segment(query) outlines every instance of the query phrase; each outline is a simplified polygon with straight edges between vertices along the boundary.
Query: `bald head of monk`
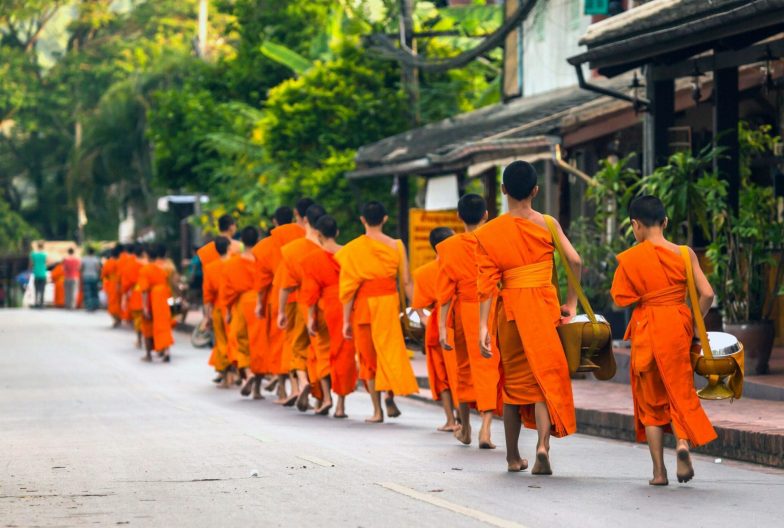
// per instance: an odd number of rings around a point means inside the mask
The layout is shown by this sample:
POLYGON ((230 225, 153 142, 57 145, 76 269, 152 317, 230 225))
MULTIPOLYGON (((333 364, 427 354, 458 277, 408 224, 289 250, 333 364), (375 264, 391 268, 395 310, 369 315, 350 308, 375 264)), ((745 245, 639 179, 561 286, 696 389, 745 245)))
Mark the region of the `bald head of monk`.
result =
POLYGON ((276 209, 274 213, 273 219, 273 223, 276 227, 292 223, 294 218, 294 214, 292 208, 285 206, 281 206, 276 209))
POLYGON ((361 214, 361 222, 367 227, 381 227, 387 222, 388 218, 387 211, 383 204, 377 201, 370 201, 363 206, 361 214))
POLYGON ((634 198, 630 203, 628 209, 629 216, 636 241, 641 242, 648 239, 653 235, 657 236, 661 236, 666 228, 668 223, 665 206, 658 197, 650 195, 644 195, 634 198))
POLYGON ((455 234, 455 233, 451 228, 442 226, 432 229, 429 235, 429 240, 430 244, 433 249, 437 254, 436 246, 442 242, 455 234))
POLYGON ((227 253, 230 245, 230 239, 223 236, 219 236, 214 240, 216 252, 223 258, 227 253))
POLYGON ((504 169, 502 180, 502 192, 511 200, 519 201, 532 200, 539 193, 538 178, 535 168, 530 163, 518 160, 513 162, 504 169))
POLYGON ((332 240, 336 239, 339 233, 337 222, 331 215, 323 214, 317 221, 314 226, 318 234, 319 241, 323 244, 327 240, 332 240))
POLYGON ((241 230, 240 234, 240 238, 246 250, 246 251, 250 251, 257 243, 259 238, 259 234, 257 228, 252 226, 246 226, 241 230))
POLYGON ((315 204, 314 200, 308 197, 299 199, 295 205, 294 214, 296 221, 296 223, 303 227, 304 227, 307 210, 310 206, 315 204))
POLYGON ((221 235, 230 238, 234 235, 237 229, 236 221, 232 215, 228 214, 225 214, 218 218, 218 229, 221 235))
POLYGON ((111 253, 111 257, 115 258, 119 257, 123 250, 123 245, 118 243, 112 248, 111 253))
POLYGON ((488 217, 487 205, 483 197, 477 194, 466 194, 459 199, 458 206, 458 214, 460 218, 466 226, 468 231, 471 231, 486 221, 488 217))

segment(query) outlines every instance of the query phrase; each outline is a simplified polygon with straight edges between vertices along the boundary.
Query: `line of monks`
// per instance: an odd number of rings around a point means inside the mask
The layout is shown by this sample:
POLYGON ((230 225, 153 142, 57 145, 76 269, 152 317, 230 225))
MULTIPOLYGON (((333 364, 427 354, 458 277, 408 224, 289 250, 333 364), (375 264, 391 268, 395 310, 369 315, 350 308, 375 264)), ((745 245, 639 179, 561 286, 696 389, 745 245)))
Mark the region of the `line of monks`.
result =
MULTIPOLYGON (((531 206, 539 191, 536 172, 529 163, 516 161, 504 169, 502 190, 508 202, 508 213, 489 221, 485 200, 476 194, 462 196, 457 209, 466 231, 458 235, 448 228, 436 228, 429 236, 438 258, 410 273, 404 245, 382 232, 388 215, 380 202, 368 202, 360 214, 365 233, 344 246, 337 244, 338 224, 321 206, 304 197, 293 209, 283 206, 275 211, 271 233, 260 241, 256 227, 237 228, 231 215, 219 218, 220 236, 197 251, 203 267, 204 326, 213 329, 214 347, 209 361, 218 375, 214 381, 224 387, 239 385, 241 394, 262 400, 262 389, 277 393, 277 403, 315 414, 346 418, 345 400, 360 380, 371 397, 373 412, 366 422, 377 423, 401 415, 394 398, 419 392, 407 351, 400 319, 401 306, 408 298, 426 327, 425 349, 432 396, 443 405, 446 421, 441 428, 465 445, 472 443, 471 409, 481 415, 478 448, 492 450, 491 423, 494 415, 503 415, 509 472, 523 471, 529 467, 517 448, 522 425, 539 432, 532 474, 551 475, 550 436, 564 437, 577 431, 569 369, 556 328, 576 315, 577 293, 571 284, 563 305, 553 284, 554 241, 544 216, 531 206)), ((627 337, 632 341, 632 383, 638 439, 649 443, 653 464, 652 486, 668 484, 663 457, 663 433, 672 431, 677 438, 679 482, 694 477, 688 446, 705 444, 717 436, 696 398, 689 358, 693 332, 691 313, 685 303, 686 272, 677 247, 663 237, 667 222, 664 206, 653 196, 633 200, 629 215, 638 244, 621 255, 611 294, 619 305, 637 304, 627 337)), ((120 300, 109 298, 109 310, 118 323, 126 305, 150 360, 153 350, 167 360, 172 338, 168 300, 173 269, 162 248, 138 249, 134 257, 119 255, 103 269, 108 282, 120 280, 120 300)), ((700 303, 706 313, 714 294, 691 251, 700 303)), ((575 275, 580 277, 581 259, 558 224, 554 224, 565 256, 575 275)))

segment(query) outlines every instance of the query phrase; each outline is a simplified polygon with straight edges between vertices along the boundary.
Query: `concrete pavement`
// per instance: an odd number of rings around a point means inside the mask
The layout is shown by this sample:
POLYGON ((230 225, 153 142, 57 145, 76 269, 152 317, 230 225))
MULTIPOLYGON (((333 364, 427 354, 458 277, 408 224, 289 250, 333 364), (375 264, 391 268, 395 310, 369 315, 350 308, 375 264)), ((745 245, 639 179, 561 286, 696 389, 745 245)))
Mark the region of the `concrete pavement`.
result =
MULTIPOLYGON (((395 527, 420 525, 538 527, 543 526, 574 527, 653 526, 779 525, 784 491, 784 471, 738 463, 715 463, 713 458, 695 456, 696 481, 657 489, 646 486, 651 466, 645 446, 578 435, 553 442, 554 478, 506 473, 501 422, 494 424, 494 439, 500 448, 492 452, 459 446, 448 435, 434 431, 442 418, 438 408, 411 400, 400 401, 403 417, 382 425, 366 425, 362 421, 371 408, 366 393, 350 396, 347 421, 310 416, 263 401, 243 400, 237 392, 212 387, 206 350, 192 350, 185 334, 178 334, 172 364, 142 363, 129 330, 111 330, 106 314, 1 310, 0 323, 0 526, 218 526, 241 525, 289 526, 316 523, 320 526, 395 527)), ((524 454, 532 458, 536 434, 525 430, 520 441, 524 454)), ((674 480, 674 457, 668 452, 668 464, 674 480)))

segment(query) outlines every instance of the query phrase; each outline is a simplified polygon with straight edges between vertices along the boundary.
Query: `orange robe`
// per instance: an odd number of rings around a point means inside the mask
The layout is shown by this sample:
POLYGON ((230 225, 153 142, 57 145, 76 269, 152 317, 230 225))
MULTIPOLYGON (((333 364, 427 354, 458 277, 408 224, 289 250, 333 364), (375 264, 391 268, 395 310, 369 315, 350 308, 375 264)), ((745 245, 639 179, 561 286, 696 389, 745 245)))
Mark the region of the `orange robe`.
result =
POLYGON ((611 291, 614 301, 621 306, 636 305, 624 339, 631 339, 631 384, 633 397, 637 441, 646 442, 645 425, 662 426, 680 439, 687 439, 695 446, 703 445, 715 439, 717 435, 702 408, 694 387, 690 352, 693 336, 693 319, 691 311, 685 302, 687 285, 686 271, 682 255, 644 241, 617 256, 618 264, 611 291))
POLYGON ((420 267, 413 272, 414 286, 414 295, 411 307, 415 309, 427 309, 431 311, 425 330, 425 348, 430 389, 433 400, 440 400, 443 392, 447 390, 452 391, 453 402, 458 403, 457 392, 451 388, 457 387, 459 377, 456 357, 454 353, 445 354, 440 345, 438 321, 440 306, 437 299, 437 287, 440 265, 438 260, 434 260, 420 267))
POLYGON ((57 264, 51 271, 50 276, 54 286, 54 298, 53 303, 55 307, 65 307, 65 290, 64 286, 65 282, 64 271, 62 264, 57 264))
POLYGON ((305 274, 302 264, 309 258, 311 253, 322 251, 320 245, 306 238, 299 238, 287 244, 281 248, 281 264, 278 270, 281 288, 287 289, 294 288, 289 297, 294 296, 297 301, 297 311, 293 320, 288 322, 287 335, 288 340, 291 344, 292 356, 292 370, 306 370, 318 398, 320 391, 319 380, 328 376, 330 367, 329 359, 330 355, 329 335, 326 323, 322 316, 318 323, 318 336, 310 337, 307 328, 308 304, 299 301, 299 290, 303 282, 305 274))
POLYGON ((117 259, 110 257, 106 261, 102 267, 101 274, 103 281, 103 285, 107 298, 107 310, 111 316, 117 319, 121 319, 121 301, 119 295, 117 268, 117 259))
POLYGON ((134 256, 126 265, 121 278, 121 289, 127 300, 126 304, 132 319, 135 331, 142 332, 143 308, 143 302, 141 292, 138 287, 139 273, 144 264, 138 257, 134 256))
POLYGON ((145 320, 142 326, 142 330, 144 337, 153 339, 153 347, 155 351, 161 352, 170 347, 174 342, 172 330, 172 322, 171 311, 168 301, 172 293, 169 283, 170 271, 166 262, 159 260, 145 265, 140 269, 138 285, 141 292, 147 292, 151 320, 145 320))
MULTIPOLYGON (((221 256, 218 252, 215 246, 215 242, 211 241, 197 250, 197 255, 201 263, 203 271, 211 263, 217 260, 220 260, 221 256)), ((232 256, 242 252, 242 244, 235 240, 230 239, 230 244, 228 250, 228 256, 232 256)))
MULTIPOLYGON (((319 315, 326 326, 329 352, 325 375, 330 375, 332 390, 340 396, 348 395, 355 390, 358 376, 355 351, 353 341, 343 338, 343 307, 339 297, 339 280, 340 266, 332 253, 320 249, 310 253, 302 263, 304 279, 299 294, 299 302, 308 307, 317 305, 319 315)), ((320 377, 325 377, 323 358, 317 358, 320 377)), ((320 332, 318 339, 324 340, 320 332)))
MULTIPOLYGON (((284 331, 279 329, 277 325, 280 286, 276 281, 276 273, 281 261, 281 248, 289 242, 305 235, 304 229, 296 224, 286 224, 275 228, 271 231, 270 236, 260 241, 252 250, 257 260, 260 278, 260 287, 268 290, 264 300, 265 308, 264 313, 265 317, 261 319, 260 339, 262 372, 272 374, 286 374, 290 372, 291 356, 290 348, 286 344, 286 336, 284 331)), ((289 306, 296 311, 296 304, 290 299, 289 306)))
POLYGON ((446 325, 454 331, 454 353, 458 369, 457 397, 459 402, 474 404, 478 411, 501 411, 501 396, 499 390, 499 357, 484 358, 479 347, 479 299, 477 284, 476 238, 470 233, 463 233, 452 236, 437 245, 439 268, 437 288, 437 300, 442 306, 452 300, 452 306, 446 325))
POLYGON ((223 267, 226 261, 220 259, 211 262, 204 268, 203 277, 203 303, 212 305, 211 319, 214 338, 214 344, 209 361, 210 365, 220 372, 224 371, 231 363, 228 353, 227 335, 225 326, 226 308, 224 300, 225 292, 223 267))
POLYGON ((346 245, 335 256, 340 265, 339 294, 341 302, 345 304, 354 300, 352 319, 354 343, 360 358, 360 378, 365 382, 375 379, 375 389, 379 391, 390 390, 399 395, 418 393, 419 389, 409 360, 400 322, 400 303, 397 288, 397 279, 402 256, 402 243, 396 249, 363 234, 346 245))
POLYGON ((129 268, 132 266, 136 259, 135 255, 123 251, 119 257, 117 263, 117 280, 118 296, 120 297, 121 313, 121 319, 125 321, 132 321, 133 318, 128 303, 129 300, 123 285, 127 281, 126 276, 129 272, 129 268))
POLYGON ((576 421, 571 382, 566 358, 556 329, 560 322, 561 313, 556 289, 552 283, 553 256, 554 250, 552 238, 548 229, 530 221, 505 214, 489 222, 474 233, 477 240, 478 290, 480 299, 485 300, 498 295, 489 328, 496 350, 501 355, 503 398, 504 404, 519 405, 525 427, 535 428, 534 403, 546 401, 552 424, 552 432, 557 438, 576 432, 576 421))
POLYGON ((255 258, 248 258, 244 255, 234 255, 225 261, 223 270, 224 278, 224 301, 231 314, 231 322, 229 327, 228 338, 234 356, 234 360, 238 368, 251 368, 251 341, 258 339, 255 335, 259 330, 260 323, 255 313, 260 283, 257 264, 255 258))

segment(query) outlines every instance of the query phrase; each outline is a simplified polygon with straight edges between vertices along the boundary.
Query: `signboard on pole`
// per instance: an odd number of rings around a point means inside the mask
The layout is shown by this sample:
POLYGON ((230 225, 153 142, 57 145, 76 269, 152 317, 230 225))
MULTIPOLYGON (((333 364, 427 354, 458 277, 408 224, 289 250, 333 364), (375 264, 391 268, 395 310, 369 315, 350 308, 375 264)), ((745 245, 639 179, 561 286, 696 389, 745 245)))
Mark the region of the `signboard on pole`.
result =
POLYGON ((459 234, 465 230, 463 224, 459 218, 456 210, 428 211, 421 209, 411 209, 409 215, 409 245, 410 267, 412 271, 425 264, 435 259, 435 253, 430 246, 429 237, 431 231, 438 227, 449 227, 459 234))

